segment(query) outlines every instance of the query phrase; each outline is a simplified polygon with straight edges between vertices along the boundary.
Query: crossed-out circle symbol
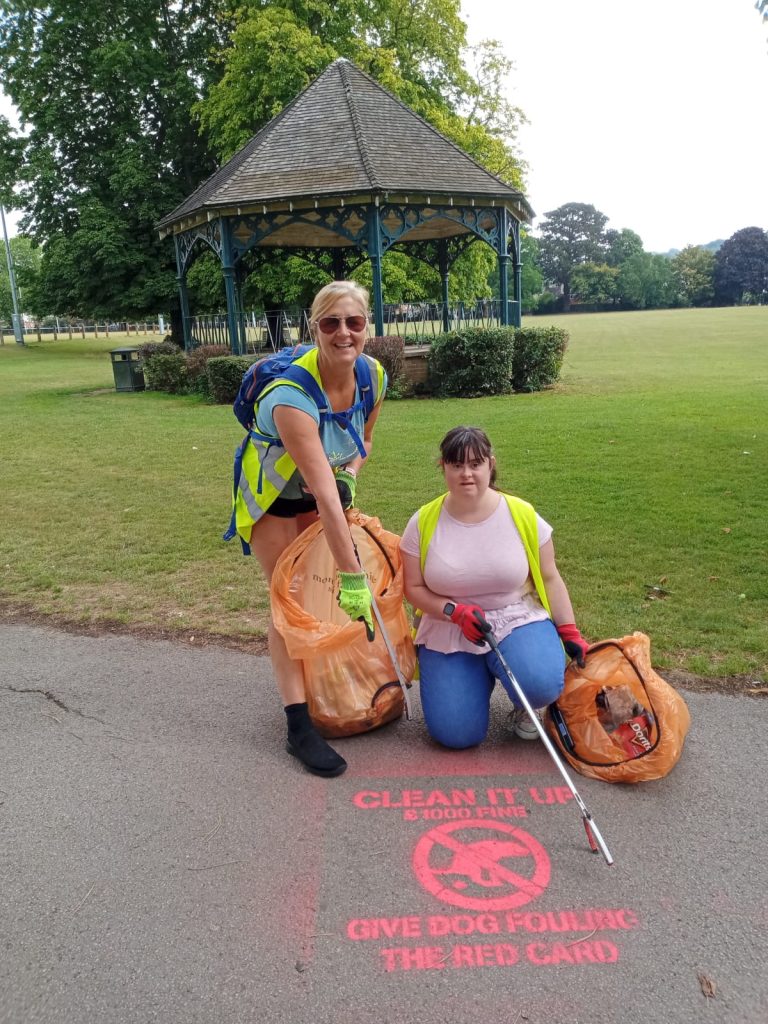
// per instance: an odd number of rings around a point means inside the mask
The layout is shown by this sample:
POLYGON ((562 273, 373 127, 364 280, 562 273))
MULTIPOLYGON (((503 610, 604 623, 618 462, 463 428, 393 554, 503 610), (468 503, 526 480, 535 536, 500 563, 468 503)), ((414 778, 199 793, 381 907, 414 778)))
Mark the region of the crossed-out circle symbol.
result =
POLYGON ((523 830, 503 822, 490 822, 478 820, 463 820, 438 826, 423 835, 415 847, 412 863, 417 879, 426 890, 443 902, 466 909, 500 911, 519 907, 538 897, 548 885, 550 877, 550 862, 546 851, 536 839, 523 830), (486 836, 476 838, 462 835, 465 831, 483 829, 486 836), (513 870, 509 863, 513 858, 521 860, 522 870, 513 870))

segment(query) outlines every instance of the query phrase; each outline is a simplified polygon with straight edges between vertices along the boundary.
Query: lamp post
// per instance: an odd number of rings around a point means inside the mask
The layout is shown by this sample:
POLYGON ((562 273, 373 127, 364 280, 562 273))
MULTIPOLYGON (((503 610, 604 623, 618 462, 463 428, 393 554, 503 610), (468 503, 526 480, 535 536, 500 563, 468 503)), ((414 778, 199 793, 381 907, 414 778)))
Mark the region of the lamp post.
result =
POLYGON ((6 226, 4 206, 0 203, 0 218, 2 221, 2 226, 11 292, 14 312, 12 317, 14 336, 17 344, 24 345, 23 328, 19 308, 18 293, 16 283, 12 256, 6 226))

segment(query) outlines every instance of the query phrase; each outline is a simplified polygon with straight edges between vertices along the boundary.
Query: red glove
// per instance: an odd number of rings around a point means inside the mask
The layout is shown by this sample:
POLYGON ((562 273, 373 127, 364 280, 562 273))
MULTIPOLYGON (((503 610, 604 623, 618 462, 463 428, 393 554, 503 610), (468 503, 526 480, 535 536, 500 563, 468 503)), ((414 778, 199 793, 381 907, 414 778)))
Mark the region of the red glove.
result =
POLYGON ((476 613, 485 618, 483 609, 479 606, 475 604, 456 604, 454 611, 451 616, 451 621, 458 625, 461 629, 464 636, 472 642, 478 645, 483 645, 485 642, 483 633, 480 629, 477 621, 475 617, 476 613))
POLYGON ((585 656, 589 646, 574 623, 560 624, 556 627, 566 652, 571 659, 575 659, 579 668, 585 668, 585 656))

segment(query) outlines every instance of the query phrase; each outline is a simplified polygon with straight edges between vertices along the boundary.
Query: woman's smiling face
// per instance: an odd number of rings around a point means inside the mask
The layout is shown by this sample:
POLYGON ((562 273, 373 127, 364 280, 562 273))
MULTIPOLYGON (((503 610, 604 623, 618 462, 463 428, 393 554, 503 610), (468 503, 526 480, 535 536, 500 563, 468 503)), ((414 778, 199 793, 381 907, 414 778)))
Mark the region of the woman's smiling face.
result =
POLYGON ((322 358, 333 364, 352 362, 363 352, 367 331, 367 310, 352 294, 336 298, 327 308, 322 310, 322 314, 314 324, 315 340, 322 358), (351 329, 358 324, 348 322, 350 318, 365 318, 362 328, 358 330, 351 329), (337 323, 325 324, 326 318, 334 318, 337 323))

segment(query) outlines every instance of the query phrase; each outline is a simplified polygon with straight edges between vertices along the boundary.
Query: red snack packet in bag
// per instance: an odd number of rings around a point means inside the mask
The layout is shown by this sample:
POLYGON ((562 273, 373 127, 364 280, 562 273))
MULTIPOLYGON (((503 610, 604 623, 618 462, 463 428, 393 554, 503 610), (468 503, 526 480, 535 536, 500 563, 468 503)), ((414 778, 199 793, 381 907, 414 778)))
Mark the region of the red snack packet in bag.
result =
POLYGON ((649 735, 651 724, 650 716, 644 713, 619 725, 612 733, 612 738, 617 740, 628 758, 635 758, 649 751, 653 746, 649 735))

